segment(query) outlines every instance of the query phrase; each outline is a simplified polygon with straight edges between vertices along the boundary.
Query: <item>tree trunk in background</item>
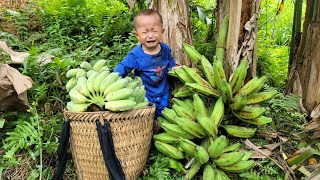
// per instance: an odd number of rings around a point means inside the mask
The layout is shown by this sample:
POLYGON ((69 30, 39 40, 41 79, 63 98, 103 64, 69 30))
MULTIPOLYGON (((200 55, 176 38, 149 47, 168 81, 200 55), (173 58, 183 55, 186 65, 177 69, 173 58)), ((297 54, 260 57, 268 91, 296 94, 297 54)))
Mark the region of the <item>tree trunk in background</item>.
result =
POLYGON ((163 38, 163 42, 167 43, 171 48, 173 56, 177 64, 182 65, 187 65, 192 66, 191 62, 186 56, 182 49, 182 43, 184 42, 192 44, 192 39, 190 19, 189 8, 188 0, 184 0, 166 1, 150 0, 148 6, 149 8, 157 10, 162 16, 165 30, 163 38))
POLYGON ((236 68, 239 63, 240 59, 247 58, 250 64, 249 65, 247 79, 250 79, 256 75, 257 54, 256 53, 256 36, 258 31, 257 27, 258 19, 258 15, 260 7, 261 0, 222 0, 217 0, 217 28, 219 28, 221 22, 219 19, 226 14, 229 14, 229 30, 227 39, 226 56, 226 74, 228 75, 236 68), (226 10, 228 12, 222 12, 226 10), (223 7, 228 6, 225 8, 223 7))
POLYGON ((304 25, 301 39, 299 47, 297 51, 292 54, 296 54, 292 61, 292 64, 289 65, 290 69, 289 68, 288 86, 286 92, 287 94, 292 93, 301 95, 302 99, 302 105, 304 110, 309 114, 320 114, 320 49, 320 3, 316 0, 308 0, 307 5, 304 25))

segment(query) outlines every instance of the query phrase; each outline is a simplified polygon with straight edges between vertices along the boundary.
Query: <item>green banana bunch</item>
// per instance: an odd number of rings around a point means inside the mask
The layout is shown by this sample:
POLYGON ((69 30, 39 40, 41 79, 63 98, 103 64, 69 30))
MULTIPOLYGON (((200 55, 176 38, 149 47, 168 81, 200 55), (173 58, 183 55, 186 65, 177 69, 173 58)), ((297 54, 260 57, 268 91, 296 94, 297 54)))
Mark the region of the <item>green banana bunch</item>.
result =
POLYGON ((249 138, 253 136, 254 136, 255 132, 256 132, 257 128, 251 128, 243 127, 235 125, 221 125, 221 127, 223 127, 226 131, 229 134, 235 137, 244 138, 249 138))
POLYGON ((211 165, 209 163, 205 164, 205 166, 203 172, 202 180, 211 180, 216 179, 215 176, 216 173, 215 172, 211 165))
POLYGON ((154 143, 156 148, 162 153, 174 159, 183 159, 184 157, 183 153, 180 149, 175 147, 172 145, 158 141, 155 141, 154 143))
POLYGON ((216 158, 222 154, 225 148, 228 144, 228 140, 225 135, 221 135, 213 141, 209 146, 208 149, 208 153, 210 158, 216 158))

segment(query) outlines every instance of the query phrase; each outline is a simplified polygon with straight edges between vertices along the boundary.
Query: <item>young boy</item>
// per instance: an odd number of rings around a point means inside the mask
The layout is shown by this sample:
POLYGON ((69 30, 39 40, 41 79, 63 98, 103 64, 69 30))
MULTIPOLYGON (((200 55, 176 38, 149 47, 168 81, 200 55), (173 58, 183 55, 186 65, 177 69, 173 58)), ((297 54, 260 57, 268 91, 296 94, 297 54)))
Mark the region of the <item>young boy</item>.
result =
POLYGON ((135 17, 134 22, 135 31, 134 33, 140 44, 138 45, 128 53, 124 60, 118 64, 114 71, 119 73, 123 78, 134 69, 134 76, 140 76, 146 89, 146 96, 149 101, 156 105, 155 119, 161 115, 161 111, 169 105, 169 92, 170 86, 167 77, 169 69, 170 71, 176 64, 171 54, 171 50, 169 46, 161 42, 163 33, 164 33, 162 18, 160 14, 157 11, 150 9, 140 11, 135 17))

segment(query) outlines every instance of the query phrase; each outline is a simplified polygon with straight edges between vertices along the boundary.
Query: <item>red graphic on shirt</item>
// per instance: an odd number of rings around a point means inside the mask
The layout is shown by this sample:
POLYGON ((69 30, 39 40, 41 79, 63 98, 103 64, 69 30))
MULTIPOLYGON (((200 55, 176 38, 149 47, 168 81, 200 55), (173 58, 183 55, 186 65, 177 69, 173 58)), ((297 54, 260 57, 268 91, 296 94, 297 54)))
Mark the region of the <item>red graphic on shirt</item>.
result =
POLYGON ((162 78, 160 78, 162 74, 163 69, 167 66, 160 67, 159 65, 156 69, 151 69, 148 71, 153 71, 157 74, 157 78, 156 76, 151 76, 151 78, 153 81, 157 82, 162 78))

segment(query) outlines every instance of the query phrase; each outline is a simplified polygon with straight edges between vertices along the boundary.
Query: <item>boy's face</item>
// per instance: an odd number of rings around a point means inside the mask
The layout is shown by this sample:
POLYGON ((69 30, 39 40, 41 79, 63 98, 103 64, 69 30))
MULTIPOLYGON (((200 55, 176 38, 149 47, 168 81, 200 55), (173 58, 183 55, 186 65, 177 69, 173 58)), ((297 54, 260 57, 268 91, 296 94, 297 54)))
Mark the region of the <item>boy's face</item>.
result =
POLYGON ((160 20, 160 17, 158 15, 154 14, 155 15, 141 15, 136 17, 135 24, 135 34, 137 38, 142 45, 144 49, 152 52, 152 51, 157 49, 160 42, 161 41, 164 30, 160 20))

